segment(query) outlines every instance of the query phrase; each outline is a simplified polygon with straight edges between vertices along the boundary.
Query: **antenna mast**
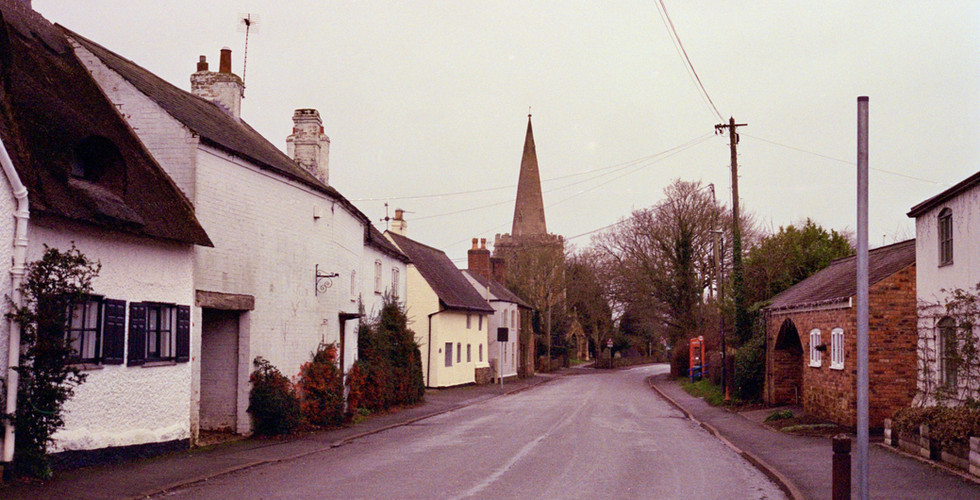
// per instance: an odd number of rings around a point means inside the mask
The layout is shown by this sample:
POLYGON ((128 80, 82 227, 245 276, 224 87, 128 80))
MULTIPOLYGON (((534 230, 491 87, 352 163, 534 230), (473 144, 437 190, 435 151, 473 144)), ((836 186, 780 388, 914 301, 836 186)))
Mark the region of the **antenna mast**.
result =
POLYGON ((248 43, 250 33, 253 28, 258 32, 258 16, 248 13, 239 13, 238 17, 239 27, 239 31, 244 31, 245 35, 245 39, 242 76, 243 90, 243 97, 244 95, 245 79, 247 68, 248 43))

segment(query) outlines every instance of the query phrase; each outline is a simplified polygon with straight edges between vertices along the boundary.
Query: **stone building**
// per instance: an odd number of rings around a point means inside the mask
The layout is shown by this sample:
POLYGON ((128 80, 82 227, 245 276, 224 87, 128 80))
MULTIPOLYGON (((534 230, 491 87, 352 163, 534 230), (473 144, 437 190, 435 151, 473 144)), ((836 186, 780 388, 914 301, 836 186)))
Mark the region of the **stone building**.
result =
MULTIPOLYGON (((563 273, 564 251, 563 237, 547 232, 540 177, 530 115, 528 121, 520 169, 513 221, 511 233, 495 235, 493 257, 503 261, 506 270, 503 283, 520 296, 539 314, 545 335, 550 334, 550 318, 553 308, 564 296, 564 277, 563 273), (537 296, 531 296, 530 292, 523 289, 522 285, 531 282, 546 283, 537 296)), ((524 377, 533 374, 535 367, 535 341, 531 327, 527 329, 520 342, 519 374, 524 377)), ((524 320, 529 327, 531 322, 529 317, 524 320)))
MULTIPOLYGON (((764 396, 765 402, 772 405, 800 404, 806 413, 850 427, 856 426, 856 256, 834 260, 829 266, 774 297, 763 313, 766 319, 766 366, 764 396)), ((869 251, 869 423, 872 428, 882 428, 884 418, 890 417, 895 410, 910 405, 915 392, 916 376, 916 241, 909 240, 869 251)))

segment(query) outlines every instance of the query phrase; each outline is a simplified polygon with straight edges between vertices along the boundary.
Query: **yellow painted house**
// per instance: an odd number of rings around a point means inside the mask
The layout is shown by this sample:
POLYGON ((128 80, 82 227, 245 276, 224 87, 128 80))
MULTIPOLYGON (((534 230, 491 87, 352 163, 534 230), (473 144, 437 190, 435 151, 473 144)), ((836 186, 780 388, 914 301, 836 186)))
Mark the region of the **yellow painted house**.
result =
POLYGON ((392 230, 384 233, 408 258, 406 303, 409 325, 420 345, 423 375, 427 387, 447 387, 486 381, 491 377, 487 343, 489 331, 489 317, 495 312, 490 304, 481 296, 444 252, 412 240, 400 233, 405 227, 400 211, 396 211, 396 219, 392 230))

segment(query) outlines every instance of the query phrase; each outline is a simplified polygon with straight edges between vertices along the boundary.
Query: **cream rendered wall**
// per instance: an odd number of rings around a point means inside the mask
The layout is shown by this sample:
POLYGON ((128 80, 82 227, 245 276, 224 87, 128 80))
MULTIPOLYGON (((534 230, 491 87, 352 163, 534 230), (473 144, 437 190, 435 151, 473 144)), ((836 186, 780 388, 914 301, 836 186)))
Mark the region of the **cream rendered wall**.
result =
POLYGON ((924 395, 932 393, 939 384, 940 363, 937 355, 938 345, 936 333, 936 324, 943 314, 938 304, 950 294, 942 291, 958 288, 973 292, 980 279, 980 190, 980 186, 975 186, 968 191, 916 218, 916 289, 919 309, 919 339, 920 363, 917 402, 924 404, 934 404, 933 400, 924 395), (939 267, 938 215, 945 207, 952 211, 953 239, 953 263, 939 267), (923 379, 922 363, 928 364, 930 376, 928 380, 923 379))
POLYGON ((475 383, 475 369, 489 366, 486 355, 489 324, 486 314, 471 313, 471 328, 466 327, 466 312, 451 310, 444 310, 432 318, 433 367, 429 387, 446 387, 471 383, 475 383), (453 366, 445 367, 445 344, 452 342, 455 350, 457 343, 460 347, 460 357, 456 356, 457 352, 453 351, 453 366), (467 361, 467 345, 471 346, 471 359, 467 361), (479 362, 479 352, 481 348, 484 353, 483 363, 479 362), (482 328, 479 328, 480 318, 482 316, 482 328))
MULTIPOLYGON (((161 366, 102 365, 97 369, 86 370, 87 380, 75 389, 75 396, 65 404, 65 427, 54 434, 51 451, 78 450, 159 442, 190 438, 191 374, 192 361, 161 366)), ((39 259, 44 251, 43 245, 64 250, 73 244, 90 259, 101 263, 101 271, 93 283, 93 293, 109 298, 127 300, 127 315, 129 302, 149 301, 187 305, 194 304, 192 245, 138 238, 115 232, 58 221, 55 228, 43 227, 33 219, 29 231, 28 262, 39 259)), ((192 327, 191 345, 197 345, 201 340, 192 327)), ((192 313, 191 324, 199 324, 200 317, 192 313)))
POLYGON ((430 320, 429 316, 439 312, 439 301, 437 296, 414 265, 408 264, 406 275, 406 297, 405 301, 408 321, 408 327, 414 331, 420 347, 420 357, 422 361, 422 372, 426 382, 426 386, 433 386, 430 382, 434 381, 437 376, 432 372, 438 369, 437 349, 439 344, 433 341, 430 348, 429 340, 435 329, 435 324, 430 330, 430 320))

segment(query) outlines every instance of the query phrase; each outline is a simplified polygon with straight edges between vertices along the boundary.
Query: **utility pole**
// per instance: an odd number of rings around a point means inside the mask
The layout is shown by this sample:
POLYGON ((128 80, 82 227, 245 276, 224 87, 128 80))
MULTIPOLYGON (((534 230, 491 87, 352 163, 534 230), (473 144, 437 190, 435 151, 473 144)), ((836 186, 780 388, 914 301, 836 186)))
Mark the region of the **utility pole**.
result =
POLYGON ((727 388, 727 367, 726 338, 724 330, 724 318, 722 313, 723 291, 722 291, 720 267, 721 255, 721 246, 722 230, 717 227, 716 195, 714 184, 710 184, 712 199, 712 205, 713 219, 712 223, 713 245, 713 278, 715 289, 713 295, 718 316, 718 331, 720 336, 722 365, 721 369, 722 379, 722 392, 725 396, 725 401, 729 400, 727 388))
POLYGON ((737 158, 737 149, 738 139, 737 128, 748 124, 737 124, 732 116, 727 124, 719 124, 715 126, 716 133, 721 133, 722 129, 728 129, 730 141, 732 186, 732 231, 733 265, 732 276, 733 280, 732 295, 735 311, 735 331, 736 337, 740 342, 746 340, 749 328, 743 286, 743 271, 741 251, 741 241, 739 223, 739 209, 737 158))

